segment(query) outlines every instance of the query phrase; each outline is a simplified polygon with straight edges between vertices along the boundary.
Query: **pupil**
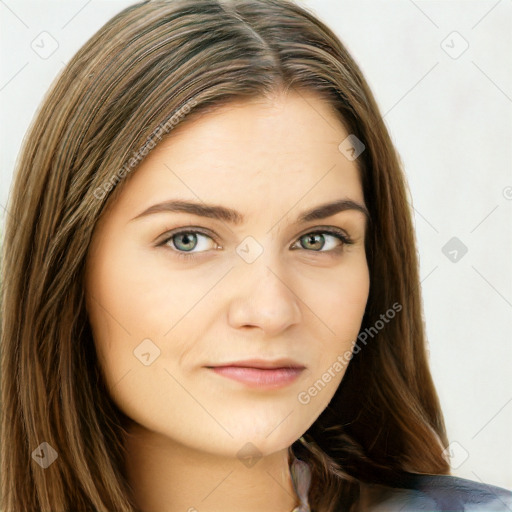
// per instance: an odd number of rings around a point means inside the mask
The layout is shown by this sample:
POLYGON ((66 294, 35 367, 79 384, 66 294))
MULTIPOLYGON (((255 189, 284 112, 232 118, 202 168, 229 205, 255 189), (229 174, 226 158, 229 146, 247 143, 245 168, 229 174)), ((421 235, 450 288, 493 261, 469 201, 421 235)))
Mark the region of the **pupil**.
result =
MULTIPOLYGON (((178 235, 178 241, 180 238, 184 240, 184 245, 190 245, 191 242, 195 242, 196 235, 192 233, 185 233, 187 234, 178 235)), ((186 250, 190 250, 194 247, 187 247, 183 248, 186 250)), ((181 244, 177 244, 178 246, 181 244)))
POLYGON ((319 241, 316 241, 315 243, 315 238, 322 236, 319 234, 313 234, 315 235, 311 235, 307 236, 307 244, 312 244, 319 243, 319 241))

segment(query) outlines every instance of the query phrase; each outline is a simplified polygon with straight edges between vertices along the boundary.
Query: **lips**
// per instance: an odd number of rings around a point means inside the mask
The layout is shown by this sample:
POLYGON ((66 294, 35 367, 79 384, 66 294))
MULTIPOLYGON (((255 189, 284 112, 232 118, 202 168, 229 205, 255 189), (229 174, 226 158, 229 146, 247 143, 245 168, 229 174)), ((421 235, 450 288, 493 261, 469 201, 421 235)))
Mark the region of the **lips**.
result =
POLYGON ((207 366, 210 368, 221 367, 241 367, 245 368, 268 369, 277 369, 281 368, 292 369, 304 369, 305 366, 291 359, 281 359, 272 361, 260 359, 249 359, 251 360, 238 361, 222 363, 207 366))
POLYGON ((304 366, 290 359, 284 359, 273 361, 259 360, 253 359, 251 360, 239 361, 213 366, 206 367, 216 374, 223 377, 240 382, 249 387, 263 389, 274 389, 283 387, 290 384, 299 377, 305 368, 304 366))

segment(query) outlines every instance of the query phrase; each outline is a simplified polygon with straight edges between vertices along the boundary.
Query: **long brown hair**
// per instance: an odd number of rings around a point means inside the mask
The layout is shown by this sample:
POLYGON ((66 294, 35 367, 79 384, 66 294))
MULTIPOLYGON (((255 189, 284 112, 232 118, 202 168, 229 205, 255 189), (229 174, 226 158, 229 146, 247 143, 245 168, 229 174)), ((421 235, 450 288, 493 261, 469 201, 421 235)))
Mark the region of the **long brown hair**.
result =
POLYGON ((441 411, 427 362, 415 240, 402 166, 363 74, 336 35, 307 9, 285 0, 179 0, 143 2, 126 8, 104 25, 78 52, 51 87, 33 121, 19 157, 8 210, 3 248, 2 289, 2 354, 1 491, 3 512, 83 510, 137 511, 124 471, 124 417, 110 398, 99 368, 85 307, 83 279, 86 254, 98 218, 151 147, 161 139, 162 132, 237 99, 271 96, 279 91, 313 91, 329 102, 349 131, 366 146, 357 160, 371 220, 365 241, 371 282, 370 293, 360 332, 372 333, 354 356, 331 403, 303 436, 288 451, 312 465, 310 504, 314 512, 328 512, 358 501, 359 482, 391 483, 401 472, 448 473, 448 465, 441 453, 447 442, 441 411), (34 451, 44 441, 56 450, 59 459, 44 470, 32 460, 34 451), (393 303, 400 305, 400 312, 380 330, 374 326, 393 303))

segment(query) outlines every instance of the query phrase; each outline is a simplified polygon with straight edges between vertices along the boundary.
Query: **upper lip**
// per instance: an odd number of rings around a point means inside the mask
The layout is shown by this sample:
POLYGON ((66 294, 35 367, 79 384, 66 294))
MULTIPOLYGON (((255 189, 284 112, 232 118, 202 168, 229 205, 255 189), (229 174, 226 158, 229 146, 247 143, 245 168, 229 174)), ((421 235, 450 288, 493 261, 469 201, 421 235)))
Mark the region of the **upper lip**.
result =
POLYGON ((266 369, 277 368, 305 368, 305 366, 291 359, 284 358, 272 361, 261 359, 253 359, 240 361, 236 361, 210 365, 207 367, 223 367, 232 366, 252 368, 266 369))

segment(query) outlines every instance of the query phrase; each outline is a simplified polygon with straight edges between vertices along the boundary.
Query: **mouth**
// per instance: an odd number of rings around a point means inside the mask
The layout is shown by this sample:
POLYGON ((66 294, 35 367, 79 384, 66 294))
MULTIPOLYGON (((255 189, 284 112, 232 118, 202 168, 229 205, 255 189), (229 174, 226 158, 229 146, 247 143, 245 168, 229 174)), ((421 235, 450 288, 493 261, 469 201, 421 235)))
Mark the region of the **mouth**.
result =
POLYGON ((205 367, 214 373, 222 377, 237 381, 251 388, 268 389, 275 389, 285 387, 295 381, 302 373, 305 369, 304 366, 290 360, 282 360, 273 362, 260 360, 250 360, 205 367))

